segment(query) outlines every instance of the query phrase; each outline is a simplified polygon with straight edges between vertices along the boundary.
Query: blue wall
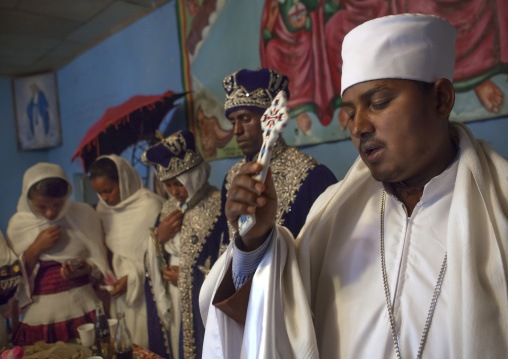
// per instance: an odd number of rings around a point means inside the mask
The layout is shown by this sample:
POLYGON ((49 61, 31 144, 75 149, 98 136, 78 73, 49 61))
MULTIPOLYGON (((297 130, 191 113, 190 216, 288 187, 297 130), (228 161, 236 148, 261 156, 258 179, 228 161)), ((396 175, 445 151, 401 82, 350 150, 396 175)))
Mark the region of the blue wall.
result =
MULTIPOLYGON (((121 103, 136 94, 159 94, 169 90, 177 92, 183 91, 180 70, 180 58, 175 3, 171 2, 165 5, 94 47, 57 72, 63 140, 63 145, 58 148, 43 151, 17 152, 14 122, 14 112, 10 79, 0 78, 0 116, 2 123, 0 134, 2 153, 0 164, 5 173, 0 178, 2 192, 0 214, 0 230, 5 233, 9 218, 15 213, 17 201, 21 191, 21 179, 26 168, 40 161, 49 161, 57 163, 63 167, 71 181, 82 173, 80 162, 71 162, 71 157, 89 127, 99 119, 107 108, 121 103)), ((350 140, 338 142, 322 144, 302 149, 330 168, 338 178, 342 178, 356 158, 357 154, 350 140)), ((508 157, 508 142, 505 138, 508 131, 508 118, 504 118, 468 124, 475 135, 488 141, 503 156, 508 157)), ((227 159, 212 162, 211 184, 221 187, 225 172, 239 159, 227 159)), ((181 119, 173 118, 172 129, 177 131, 182 125, 181 119)), ((130 158, 128 152, 125 157, 130 158)))
POLYGON ((83 172, 79 160, 71 163, 70 159, 84 135, 91 125, 99 119, 107 108, 119 105, 136 94, 151 95, 161 94, 168 90, 182 92, 179 52, 174 50, 179 48, 176 16, 174 2, 164 6, 107 39, 73 61, 58 72, 58 81, 60 101, 60 110, 64 142, 62 147, 50 151, 49 160, 62 165, 69 177, 83 172))
MULTIPOLYGON (((30 166, 41 161, 50 161, 62 166, 72 182, 83 172, 79 161, 71 162, 71 157, 89 127, 99 119, 107 108, 118 105, 134 95, 140 94, 149 95, 160 94, 168 90, 182 92, 179 48, 175 2, 163 6, 97 45, 60 70, 57 75, 63 143, 61 147, 43 151, 17 152, 14 122, 14 112, 10 79, 0 78, 0 114, 2 121, 1 139, 3 154, 0 158, 0 163, 7 171, 0 179, 0 185, 3 190, 0 211, 0 230, 5 233, 9 219, 15 212, 18 199, 21 192, 21 181, 24 171, 30 166)), ((124 155, 130 159, 130 153, 124 155)))
POLYGON ((1 198, 0 213, 0 230, 5 234, 8 221, 13 214, 15 213, 18 199, 21 193, 21 189, 22 177, 26 169, 36 163, 43 161, 48 161, 48 150, 30 151, 17 152, 17 147, 14 110, 11 86, 11 80, 6 78, 0 78, 0 119, 2 127, 0 133, 1 152, 0 159, 0 167, 3 173, 0 177, 1 198))

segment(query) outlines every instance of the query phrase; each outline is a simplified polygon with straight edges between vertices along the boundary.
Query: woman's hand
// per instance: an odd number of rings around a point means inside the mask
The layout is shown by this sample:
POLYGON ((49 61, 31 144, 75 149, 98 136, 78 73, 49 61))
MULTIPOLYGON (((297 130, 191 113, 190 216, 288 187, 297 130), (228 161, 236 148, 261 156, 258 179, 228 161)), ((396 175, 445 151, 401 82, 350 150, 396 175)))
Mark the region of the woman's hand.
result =
POLYGON ((115 283, 114 288, 111 292, 110 290, 110 295, 114 297, 116 299, 123 295, 127 292, 127 280, 128 278, 129 277, 125 276, 121 278, 115 283))
POLYGON ((57 244, 61 237, 61 231, 59 226, 52 226, 40 232, 33 244, 36 248, 39 253, 39 255, 48 250, 52 248, 57 244))
POLYGON ((54 247, 59 241, 61 237, 61 231, 59 226, 52 226, 42 231, 41 231, 35 240, 23 254, 24 258, 26 272, 30 275, 39 259, 40 255, 46 251, 54 247))
POLYGON ((159 240, 161 244, 165 243, 176 235, 180 230, 182 225, 183 213, 179 210, 175 210, 159 223, 157 230, 157 235, 159 240))
POLYGON ((60 270, 61 277, 64 279, 70 279, 90 274, 92 270, 91 265, 84 260, 78 257, 77 261, 69 261, 62 263, 60 270))
POLYGON ((178 284, 179 266, 164 266, 163 269, 163 278, 167 281, 169 281, 172 285, 177 286, 178 284))

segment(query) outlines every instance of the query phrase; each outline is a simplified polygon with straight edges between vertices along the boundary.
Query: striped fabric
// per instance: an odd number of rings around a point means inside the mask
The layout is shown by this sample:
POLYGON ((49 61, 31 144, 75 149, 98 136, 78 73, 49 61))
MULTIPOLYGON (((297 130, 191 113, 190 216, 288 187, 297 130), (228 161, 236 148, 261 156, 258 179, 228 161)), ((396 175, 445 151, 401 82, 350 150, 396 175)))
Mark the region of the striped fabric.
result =
POLYGON ((81 325, 87 323, 94 323, 95 319, 95 312, 92 311, 80 317, 60 322, 33 326, 23 323, 20 324, 13 340, 13 344, 22 346, 27 345, 34 345, 37 341, 42 341, 46 343, 54 343, 58 341, 62 341, 66 342, 75 338, 79 338, 79 334, 76 329, 81 325))
POLYGON ((61 263, 54 261, 39 261, 40 265, 34 284, 33 295, 44 295, 57 293, 69 290, 69 289, 83 286, 90 283, 88 275, 78 277, 69 279, 63 279, 60 273, 61 263))
POLYGON ((243 285, 255 272, 264 255, 273 236, 273 228, 267 239, 260 247, 253 251, 245 252, 238 248, 243 248, 243 244, 237 231, 234 236, 234 254, 232 262, 232 272, 233 280, 236 290, 242 287, 243 285))

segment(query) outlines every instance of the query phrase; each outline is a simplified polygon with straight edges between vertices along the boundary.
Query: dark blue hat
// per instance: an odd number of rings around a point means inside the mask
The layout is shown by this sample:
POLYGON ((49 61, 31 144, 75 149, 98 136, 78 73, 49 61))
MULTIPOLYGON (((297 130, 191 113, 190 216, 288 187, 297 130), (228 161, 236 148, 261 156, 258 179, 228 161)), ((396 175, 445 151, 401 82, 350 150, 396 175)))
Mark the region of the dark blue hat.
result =
POLYGON ((142 154, 141 159, 145 165, 155 165, 157 178, 162 182, 175 177, 195 167, 203 162, 203 158, 196 148, 194 136, 192 133, 186 130, 181 130, 169 136, 160 142, 150 147, 142 154))
POLYGON ((289 99, 289 92, 288 87, 289 81, 288 77, 275 70, 265 68, 255 71, 243 69, 228 76, 223 80, 223 86, 226 92, 225 111, 226 118, 232 112, 242 109, 250 110, 255 112, 262 113, 270 106, 273 99, 280 91, 285 90, 287 99, 289 99))

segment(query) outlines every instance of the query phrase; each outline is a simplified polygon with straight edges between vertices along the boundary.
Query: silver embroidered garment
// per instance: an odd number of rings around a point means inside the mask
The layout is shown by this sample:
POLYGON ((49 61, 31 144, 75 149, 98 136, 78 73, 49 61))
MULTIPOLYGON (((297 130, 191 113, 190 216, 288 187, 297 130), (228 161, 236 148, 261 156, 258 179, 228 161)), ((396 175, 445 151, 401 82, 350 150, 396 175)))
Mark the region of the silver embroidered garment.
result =
MULTIPOLYGON (((192 199, 187 210, 184 215, 180 233, 181 237, 179 270, 178 285, 180 293, 183 335, 183 348, 184 358, 197 358, 195 339, 194 313, 199 313, 199 308, 193 308, 192 302, 193 296, 193 287, 195 283, 194 272, 197 267, 206 277, 211 267, 212 256, 216 260, 218 253, 210 254, 199 264, 198 260, 208 239, 220 241, 220 238, 208 238, 212 232, 221 214, 220 202, 221 204, 220 192, 217 188, 206 183, 192 199)), ((177 201, 172 198, 165 202, 161 211, 161 220, 174 211, 180 208, 177 201)))
MULTIPOLYGON (((284 225, 284 216, 290 211, 293 204, 301 187, 308 175, 319 163, 312 157, 304 153, 297 148, 287 145, 281 136, 275 144, 270 167, 272 172, 272 176, 277 196, 278 205, 276 217, 276 223, 280 225, 284 225)), ((225 185, 226 190, 229 191, 233 179, 238 173, 241 166, 246 162, 245 158, 233 166, 227 173, 225 185)), ((233 228, 229 225, 230 238, 233 238, 233 228)))

